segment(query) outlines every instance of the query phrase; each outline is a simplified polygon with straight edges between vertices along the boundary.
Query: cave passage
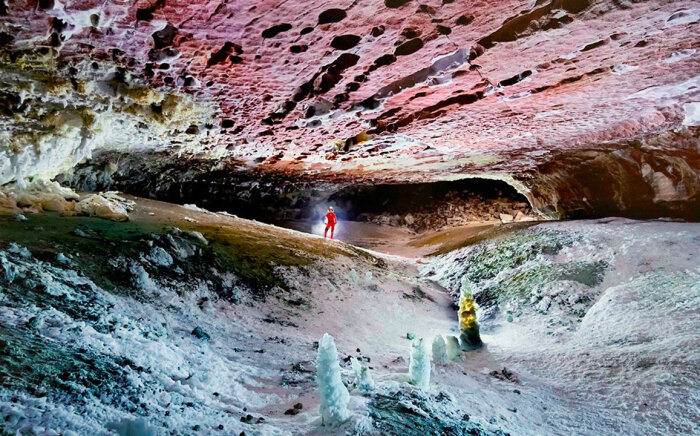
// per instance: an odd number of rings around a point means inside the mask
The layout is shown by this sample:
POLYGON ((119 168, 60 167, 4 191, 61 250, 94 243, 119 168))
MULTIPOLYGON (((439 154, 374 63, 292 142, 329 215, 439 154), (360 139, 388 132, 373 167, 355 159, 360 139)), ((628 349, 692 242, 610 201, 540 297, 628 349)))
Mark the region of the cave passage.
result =
POLYGON ((417 232, 429 231, 474 222, 499 221, 502 213, 507 216, 536 218, 528 199, 503 180, 480 178, 466 178, 449 181, 402 183, 381 183, 321 180, 308 176, 292 176, 224 166, 213 169, 207 161, 190 160, 186 168, 180 163, 159 155, 104 155, 105 162, 119 162, 118 167, 104 177, 105 169, 112 165, 103 162, 85 165, 61 180, 78 191, 118 190, 130 194, 178 204, 193 204, 211 211, 224 211, 245 218, 288 227, 300 228, 291 223, 298 221, 321 222, 329 206, 334 206, 340 221, 358 221, 398 227, 405 227, 417 232), (158 162, 158 165, 147 165, 148 160, 158 162))
MULTIPOLYGON (((458 225, 470 222, 499 220, 501 213, 515 217, 519 212, 523 216, 533 213, 527 198, 504 181, 478 178, 467 178, 462 180, 425 183, 362 185, 351 186, 340 190, 329 196, 326 203, 334 206, 340 218, 353 221, 366 221, 397 226, 406 226, 418 231, 434 230, 450 225, 458 225)), ((323 209, 324 204, 319 204, 310 218, 316 218, 323 209)))

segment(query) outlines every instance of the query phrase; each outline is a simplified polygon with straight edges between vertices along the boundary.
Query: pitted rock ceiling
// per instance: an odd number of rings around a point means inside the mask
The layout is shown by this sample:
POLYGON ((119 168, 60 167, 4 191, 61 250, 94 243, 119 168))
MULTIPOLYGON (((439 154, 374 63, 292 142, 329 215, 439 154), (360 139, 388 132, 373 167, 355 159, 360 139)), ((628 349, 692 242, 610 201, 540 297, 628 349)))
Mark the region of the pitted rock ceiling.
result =
MULTIPOLYGON (((135 150, 167 147, 181 154, 194 152, 288 173, 352 174, 401 179, 438 180, 483 173, 519 175, 568 151, 624 149, 618 144, 672 152, 682 148, 690 175, 697 183, 700 68, 698 29, 700 7, 696 1, 566 0, 543 1, 379 0, 115 1, 4 0, 0 12, 2 143, 0 147, 0 184, 32 175, 53 176, 103 149, 135 150)), ((666 173, 674 184, 681 179, 666 173)))

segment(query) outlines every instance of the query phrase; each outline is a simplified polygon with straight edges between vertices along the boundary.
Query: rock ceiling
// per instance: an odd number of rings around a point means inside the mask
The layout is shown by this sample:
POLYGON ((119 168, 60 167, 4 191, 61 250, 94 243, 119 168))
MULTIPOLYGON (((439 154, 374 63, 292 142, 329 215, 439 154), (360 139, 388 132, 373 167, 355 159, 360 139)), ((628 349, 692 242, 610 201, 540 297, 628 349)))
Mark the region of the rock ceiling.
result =
MULTIPOLYGON (((697 126, 700 122, 699 4, 695 1, 569 0, 536 1, 396 0, 316 0, 118 1, 0 0, 0 136, 0 184, 32 175, 54 176, 102 149, 172 148, 180 153, 196 152, 253 166, 294 173, 348 174, 437 180, 487 172, 517 175, 569 151, 615 149, 624 143, 671 151, 680 147, 693 156, 698 155, 697 126)), ((689 164, 697 177, 697 157, 689 164)))

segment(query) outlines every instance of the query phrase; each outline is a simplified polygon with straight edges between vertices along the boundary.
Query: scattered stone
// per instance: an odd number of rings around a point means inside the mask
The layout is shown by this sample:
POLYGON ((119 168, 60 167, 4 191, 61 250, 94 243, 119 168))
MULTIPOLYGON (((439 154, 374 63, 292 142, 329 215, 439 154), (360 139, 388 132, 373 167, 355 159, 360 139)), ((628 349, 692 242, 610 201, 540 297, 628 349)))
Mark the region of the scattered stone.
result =
POLYGON ((499 217, 502 223, 510 223, 514 221, 514 217, 512 215, 508 214, 501 213, 500 215, 499 213, 499 217))
POLYGON ((536 310, 542 313, 547 313, 551 304, 552 300, 550 296, 546 296, 542 298, 542 299, 536 307, 536 310))
POLYGON ((292 408, 285 410, 284 414, 287 415, 293 416, 298 414, 302 411, 300 409, 292 408))
POLYGON ((519 380, 516 374, 504 367, 501 371, 494 370, 488 374, 493 377, 503 381, 507 381, 515 383, 519 383, 519 380))
POLYGON ((190 333, 194 336, 199 339, 206 340, 204 341, 208 341, 211 339, 210 335, 205 332, 204 331, 201 327, 198 326, 190 333))

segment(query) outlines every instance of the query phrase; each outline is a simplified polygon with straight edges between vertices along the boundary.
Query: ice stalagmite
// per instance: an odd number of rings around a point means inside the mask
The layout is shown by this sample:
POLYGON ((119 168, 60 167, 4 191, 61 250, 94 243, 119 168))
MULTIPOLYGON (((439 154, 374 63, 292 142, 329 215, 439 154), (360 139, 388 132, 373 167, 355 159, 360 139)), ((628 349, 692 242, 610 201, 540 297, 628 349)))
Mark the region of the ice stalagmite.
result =
POLYGON ((460 330, 460 339, 462 350, 472 350, 481 346, 482 343, 479 332, 479 327, 476 315, 476 304, 473 297, 470 284, 466 276, 463 276, 461 284, 461 290, 459 314, 460 330))
POLYGON ((409 371, 409 382, 421 389, 427 390, 429 388, 430 380, 430 358, 427 347, 422 338, 412 341, 409 371))
POLYGON ((462 353, 462 351, 460 347, 458 338, 451 335, 446 337, 446 350, 447 356, 449 360, 454 361, 459 359, 462 353))
POLYGON ((316 379, 319 386, 320 396, 320 411, 323 425, 336 425, 348 419, 349 415, 347 407, 349 399, 349 394, 347 389, 342 382, 340 372, 337 349, 333 337, 326 333, 319 342, 318 354, 316 363, 317 369, 316 379))
POLYGON ((449 363, 449 359, 447 354, 447 350, 445 341, 441 335, 437 335, 434 339, 432 345, 432 355, 434 363, 439 364, 445 364, 449 363))
POLYGON ((374 382, 372 378, 368 368, 360 364, 360 363, 354 356, 351 360, 351 364, 356 376, 357 388, 364 391, 370 391, 374 389, 374 382))

